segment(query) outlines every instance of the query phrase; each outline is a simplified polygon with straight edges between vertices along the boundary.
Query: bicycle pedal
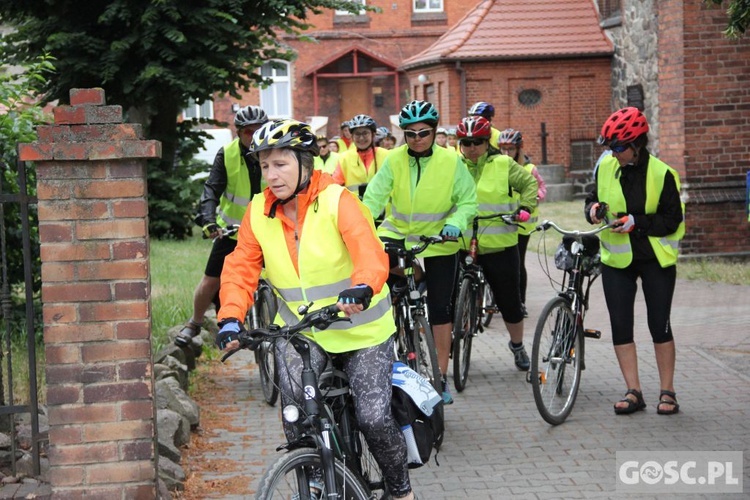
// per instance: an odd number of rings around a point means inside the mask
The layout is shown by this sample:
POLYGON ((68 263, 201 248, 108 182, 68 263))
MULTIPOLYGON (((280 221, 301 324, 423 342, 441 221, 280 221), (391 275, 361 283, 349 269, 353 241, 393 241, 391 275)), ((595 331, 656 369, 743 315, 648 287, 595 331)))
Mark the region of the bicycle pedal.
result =
POLYGON ((602 338, 601 337, 601 331, 592 329, 584 329, 584 337, 598 339, 602 338))

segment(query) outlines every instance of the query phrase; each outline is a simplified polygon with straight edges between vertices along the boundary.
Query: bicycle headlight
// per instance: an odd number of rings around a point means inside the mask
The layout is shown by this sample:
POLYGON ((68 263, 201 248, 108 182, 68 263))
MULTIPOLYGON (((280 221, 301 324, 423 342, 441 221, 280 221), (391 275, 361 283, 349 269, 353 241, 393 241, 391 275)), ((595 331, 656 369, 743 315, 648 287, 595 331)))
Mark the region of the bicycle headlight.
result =
POLYGON ((283 412, 283 417, 286 422, 292 423, 296 422, 299 418, 299 412, 298 408, 294 405, 288 405, 283 408, 282 414, 283 412))
POLYGON ((472 265, 474 261, 473 257, 470 255, 466 255, 465 260, 465 264, 468 265, 472 265))

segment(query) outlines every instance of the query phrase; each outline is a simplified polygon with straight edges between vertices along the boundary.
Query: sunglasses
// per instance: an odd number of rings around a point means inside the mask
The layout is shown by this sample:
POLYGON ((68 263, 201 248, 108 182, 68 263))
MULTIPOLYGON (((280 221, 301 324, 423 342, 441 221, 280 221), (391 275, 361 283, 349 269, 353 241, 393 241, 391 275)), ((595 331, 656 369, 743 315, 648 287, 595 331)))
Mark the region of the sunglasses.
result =
POLYGON ((610 150, 615 153, 622 153, 626 151, 630 146, 629 144, 624 144, 626 145, 618 145, 610 147, 610 150))
POLYGON ((418 137, 421 138, 426 138, 431 134, 433 129, 423 129, 418 131, 406 130, 404 132, 405 137, 410 139, 414 139, 418 137))
POLYGON ((461 139, 460 144, 463 146, 478 146, 483 144, 487 141, 484 139, 477 138, 473 139, 461 139))

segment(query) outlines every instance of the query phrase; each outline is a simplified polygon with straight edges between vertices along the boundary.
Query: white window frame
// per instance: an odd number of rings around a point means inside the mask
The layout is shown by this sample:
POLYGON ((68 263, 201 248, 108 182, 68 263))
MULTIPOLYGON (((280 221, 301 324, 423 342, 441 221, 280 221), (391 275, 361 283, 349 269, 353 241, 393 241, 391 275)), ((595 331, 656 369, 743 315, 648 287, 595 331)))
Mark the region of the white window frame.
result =
MULTIPOLYGON (((270 77, 273 83, 267 87, 260 90, 260 105, 269 116, 274 119, 280 119, 291 118, 292 109, 291 76, 292 67, 288 61, 278 60, 264 62, 263 67, 267 65, 282 65, 286 67, 286 76, 280 76, 276 75, 277 69, 272 66, 272 73, 270 77), (286 100, 288 113, 279 113, 279 101, 286 100), (286 93, 278 84, 286 84, 286 93)), ((262 73, 262 68, 258 70, 262 73)))
POLYGON ((438 0, 439 4, 439 8, 435 8, 430 6, 433 0, 424 0, 426 5, 420 8, 417 4, 419 0, 413 0, 413 13, 425 13, 444 12, 444 0, 438 0))
POLYGON ((194 99, 190 98, 187 106, 182 113, 183 120, 200 119, 214 119, 214 104, 212 100, 207 100, 203 102, 203 104, 198 105, 194 99))
MULTIPOLYGON (((357 13, 352 13, 348 11, 342 10, 336 10, 335 13, 336 16, 343 16, 358 15, 362 15, 366 12, 363 10, 361 10, 357 13)), ((355 4, 360 3, 358 4, 366 5, 366 0, 351 0, 350 4, 351 3, 355 4)))

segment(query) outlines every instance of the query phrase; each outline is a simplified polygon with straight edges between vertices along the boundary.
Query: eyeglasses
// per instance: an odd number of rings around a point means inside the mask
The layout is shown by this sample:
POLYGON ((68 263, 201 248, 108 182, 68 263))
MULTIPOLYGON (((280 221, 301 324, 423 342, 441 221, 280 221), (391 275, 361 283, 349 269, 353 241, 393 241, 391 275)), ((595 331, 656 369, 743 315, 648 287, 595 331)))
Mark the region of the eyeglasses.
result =
POLYGON ((421 138, 426 138, 432 133, 433 129, 429 128, 430 129, 424 129, 417 131, 409 130, 405 130, 404 133, 405 137, 410 139, 414 139, 418 137, 421 138))
POLYGON ((629 144, 624 144, 622 145, 610 146, 610 150, 615 153, 622 153, 626 151, 630 146, 629 144))
POLYGON ((499 149, 501 153, 508 155, 512 152, 515 153, 518 149, 514 146, 500 146, 499 149))
POLYGON ((464 139, 460 139, 460 144, 463 146, 478 146, 483 144, 486 143, 486 139, 477 138, 471 139, 472 138, 468 138, 464 139))
POLYGON ((362 138, 366 138, 371 136, 371 131, 367 130, 365 130, 361 131, 354 132, 351 134, 355 137, 362 138))

